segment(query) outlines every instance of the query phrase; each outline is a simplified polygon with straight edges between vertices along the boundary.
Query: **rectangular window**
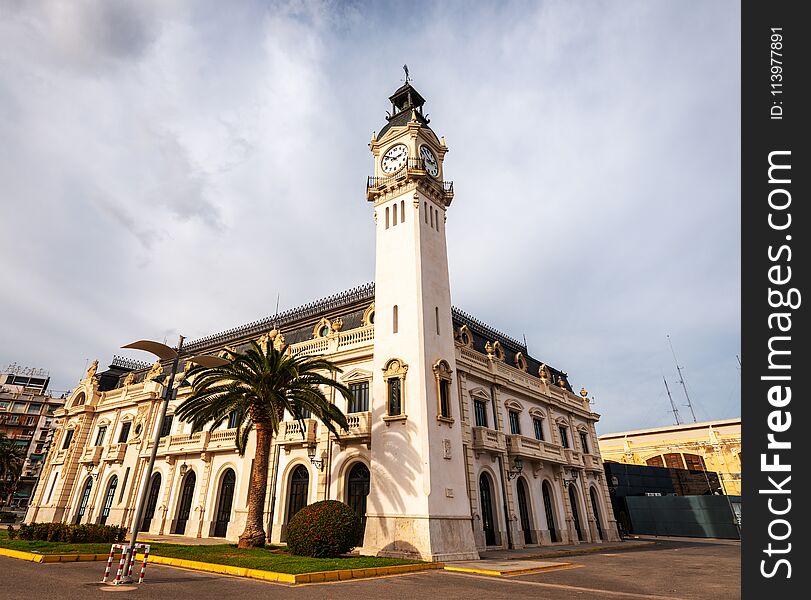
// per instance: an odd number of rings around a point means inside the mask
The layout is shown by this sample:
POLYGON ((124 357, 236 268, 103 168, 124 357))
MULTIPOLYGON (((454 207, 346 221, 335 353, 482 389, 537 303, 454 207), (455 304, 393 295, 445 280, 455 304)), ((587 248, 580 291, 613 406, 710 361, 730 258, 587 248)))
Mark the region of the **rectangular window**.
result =
POLYGON ((563 426, 564 425, 559 425, 559 431, 561 439, 561 444, 563 448, 569 448, 569 442, 567 430, 567 427, 563 426))
POLYGON ((23 402, 14 402, 11 407, 12 412, 17 412, 21 413, 25 411, 26 404, 23 402))
POLYGON ((160 437, 164 437, 169 435, 171 428, 173 420, 173 415, 166 415, 161 426, 160 437))
POLYGON ((65 434, 63 442, 62 449, 67 449, 69 446, 72 440, 74 434, 74 430, 70 429, 65 432, 65 434))
POLYGON ((579 432, 579 434, 582 450, 583 453, 588 454, 590 453, 589 448, 587 436, 588 435, 584 432, 579 432))
POLYGON ((488 427, 487 414, 487 404, 485 401, 476 399, 474 402, 474 412, 475 422, 476 426, 483 427, 488 427))
POLYGON ((675 453, 669 453, 664 455, 665 465, 669 468, 679 469, 683 469, 684 465, 681 454, 675 453))
POLYGON ((41 410, 42 406, 42 404, 29 404, 27 411, 28 414, 39 414, 41 410))
POLYGON ((104 439, 106 434, 107 426, 103 426, 99 427, 94 445, 99 446, 103 445, 104 439))
POLYGON ((349 385, 352 396, 348 404, 348 413, 368 412, 369 408, 369 382, 367 381, 360 382, 351 384, 349 385))
POLYGON ((439 383, 440 403, 440 416, 447 418, 451 418, 450 394, 451 382, 441 378, 439 383))
POLYGON ((126 443, 128 439, 131 426, 131 421, 126 421, 128 422, 123 422, 121 428, 118 440, 118 443, 126 443))
POLYGON ((24 424, 28 426, 34 425, 35 419, 35 417, 27 417, 24 424))
POLYGON ((704 471, 706 468, 703 458, 699 455, 691 454, 683 454, 687 469, 692 470, 704 471))
POLYGON ((128 478, 130 470, 130 467, 127 467, 124 476, 122 484, 121 491, 119 495, 118 502, 120 504, 123 498, 124 493, 126 488, 128 478))
POLYGON ((311 412, 310 410, 305 408, 301 408, 296 416, 296 419, 307 419, 311 418, 311 412))
POLYGON ((511 434, 518 435, 521 433, 520 426, 520 416, 518 412, 514 411, 509 411, 509 421, 511 434))
POLYGON ((402 414, 401 387, 401 382, 399 378, 394 377, 387 380, 387 398, 388 416, 397 416, 402 414))
POLYGON ((657 455, 646 460, 647 466, 658 467, 664 467, 664 462, 661 455, 657 455))
POLYGON ((534 428, 535 438, 542 441, 544 440, 543 429, 543 422, 541 418, 535 417, 533 420, 533 424, 534 428))
POLYGON ((238 416, 238 412, 235 410, 228 414, 227 429, 235 429, 237 426, 239 421, 238 416))

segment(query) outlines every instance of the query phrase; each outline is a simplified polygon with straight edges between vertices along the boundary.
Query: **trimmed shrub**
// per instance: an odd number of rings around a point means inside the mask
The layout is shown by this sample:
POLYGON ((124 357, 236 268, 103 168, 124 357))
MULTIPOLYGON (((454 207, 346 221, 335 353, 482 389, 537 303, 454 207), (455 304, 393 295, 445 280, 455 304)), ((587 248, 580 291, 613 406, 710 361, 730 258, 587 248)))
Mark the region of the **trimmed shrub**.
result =
POLYGON ((292 554, 320 558, 334 557, 348 552, 357 545, 361 532, 361 522, 354 510, 344 503, 336 500, 325 500, 306 506, 294 515, 287 526, 287 545, 292 554))
POLYGON ((12 527, 8 528, 9 538, 30 541, 67 542, 72 543, 111 543, 124 541, 127 529, 122 527, 96 524, 83 524, 79 525, 60 523, 33 523, 29 524, 21 524, 16 530, 12 527))

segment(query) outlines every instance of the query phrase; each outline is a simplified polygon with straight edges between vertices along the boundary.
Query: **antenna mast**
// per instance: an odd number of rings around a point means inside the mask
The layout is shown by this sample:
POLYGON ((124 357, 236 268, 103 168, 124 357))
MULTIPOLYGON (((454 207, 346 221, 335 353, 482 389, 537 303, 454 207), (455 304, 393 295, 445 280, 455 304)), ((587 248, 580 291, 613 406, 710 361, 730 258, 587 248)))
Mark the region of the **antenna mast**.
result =
POLYGON ((677 371, 679 375, 679 382, 682 386, 687 400, 687 405, 690 409, 692 417, 694 422, 698 422, 697 421, 693 408, 680 367, 677 360, 669 334, 668 333, 667 337, 674 360, 676 364, 677 371))
POLYGON ((674 402, 667 383, 665 377, 663 376, 664 383, 670 402, 672 409, 673 414, 675 418, 677 426, 681 424, 679 416, 678 410, 674 402))

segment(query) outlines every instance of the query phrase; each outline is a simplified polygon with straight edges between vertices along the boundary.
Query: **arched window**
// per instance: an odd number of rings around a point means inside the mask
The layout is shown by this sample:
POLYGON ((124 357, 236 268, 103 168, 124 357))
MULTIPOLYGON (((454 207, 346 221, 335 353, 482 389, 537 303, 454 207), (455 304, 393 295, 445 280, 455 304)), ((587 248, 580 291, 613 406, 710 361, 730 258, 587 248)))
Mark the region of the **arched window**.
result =
POLYGON ((385 210, 385 228, 388 229, 389 227, 389 207, 386 207, 385 210))
POLYGON ((80 498, 79 505, 74 520, 74 524, 79 524, 86 510, 92 488, 93 478, 88 476, 80 498))
POLYGON ((84 392, 80 392, 82 393, 78 394, 73 404, 75 406, 84 405, 86 401, 86 397, 84 392))
POLYGON ((583 537, 578 508, 577 497, 575 487, 572 483, 568 488, 570 502, 572 515, 573 524, 579 541, 583 541, 583 537))
POLYGON ((439 311, 438 307, 435 307, 435 315, 436 335, 440 335, 439 311))
POLYGON ((434 210, 432 206, 430 209, 430 224, 433 229, 434 226, 434 210))
MULTIPOLYGON (((357 514, 361 522, 361 532, 365 531, 366 517, 367 497, 370 490, 370 473, 368 467, 362 463, 356 463, 350 470, 347 477, 347 503, 357 514)), ((363 533, 358 541, 358 545, 362 545, 363 533)))
POLYGON ((392 314, 393 332, 394 334, 398 333, 398 306, 394 304, 392 314))
POLYGON ((517 495, 521 528, 523 532, 525 544, 533 544, 532 533, 532 528, 530 519, 529 496, 526 484, 523 478, 517 479, 517 495))
POLYGON ((554 511, 553 494, 550 485, 548 481, 544 481, 542 485, 542 492, 545 514, 551 542, 555 543, 559 541, 556 529, 554 517, 554 511))
POLYGON ((288 523, 297 512, 307 505, 308 501, 309 473, 305 466, 299 465, 294 469, 290 478, 290 483, 288 503, 287 520, 288 523))
POLYGON ((187 522, 191 512, 196 482, 196 476, 194 471, 189 471, 186 475, 181 490, 181 494, 174 531, 172 533, 181 535, 185 533, 187 522))
POLYGON ((596 529, 601 540, 604 539, 600 516, 600 512, 598 506, 598 500, 596 491, 594 487, 590 487, 590 497, 595 520, 596 529))
POLYGON ((105 497, 104 503, 99 522, 101 525, 105 524, 110 512, 115 493, 118 483, 118 478, 115 474, 111 479, 105 497))
POLYGON ((397 215, 398 214, 397 210, 397 206, 396 201, 392 206, 392 214, 393 216, 392 225, 395 226, 398 224, 398 220, 397 215))
POLYGON ((480 504, 482 525, 485 535, 485 544, 488 546, 493 546, 497 544, 494 514, 492 487, 490 477, 485 473, 481 473, 479 481, 480 504))
POLYGON ((148 531, 154 516, 157 505, 161 484, 161 477, 160 473, 155 473, 152 478, 149 494, 147 501, 146 508, 140 529, 142 531, 148 531))
POLYGON ((426 224, 428 224, 429 221, 428 206, 426 201, 424 204, 424 219, 426 224))
POLYGON ((403 418, 405 415, 404 405, 405 393, 405 379, 408 367, 402 363, 399 359, 392 359, 386 363, 383 375, 385 383, 387 412, 386 418, 392 418, 396 417, 403 418))
POLYGON ((223 476, 221 482, 214 532, 212 537, 225 537, 227 532, 227 527, 230 520, 232 506, 235 487, 235 473, 233 469, 228 469, 223 476))
POLYGON ((401 222, 402 223, 406 222, 405 221, 405 213, 404 200, 401 200, 400 206, 401 222))

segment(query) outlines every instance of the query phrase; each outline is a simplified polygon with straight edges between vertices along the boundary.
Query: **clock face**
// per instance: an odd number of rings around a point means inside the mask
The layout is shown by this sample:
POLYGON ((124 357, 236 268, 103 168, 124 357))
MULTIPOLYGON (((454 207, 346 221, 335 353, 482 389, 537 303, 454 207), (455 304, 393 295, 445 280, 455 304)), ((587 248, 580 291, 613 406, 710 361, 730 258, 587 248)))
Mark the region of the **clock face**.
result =
POLYGON ((381 163, 381 168, 384 173, 393 173, 401 169, 406 163, 408 156, 408 150, 405 144, 396 144, 390 148, 383 156, 381 163))
POLYGON ((420 156, 422 159, 426 172, 433 177, 437 177, 439 171, 437 159, 433 153, 425 144, 420 147, 420 156))

